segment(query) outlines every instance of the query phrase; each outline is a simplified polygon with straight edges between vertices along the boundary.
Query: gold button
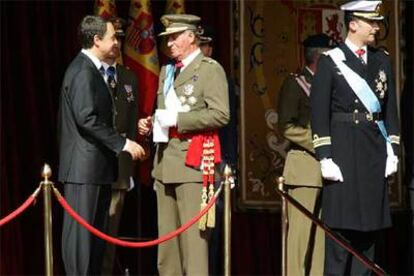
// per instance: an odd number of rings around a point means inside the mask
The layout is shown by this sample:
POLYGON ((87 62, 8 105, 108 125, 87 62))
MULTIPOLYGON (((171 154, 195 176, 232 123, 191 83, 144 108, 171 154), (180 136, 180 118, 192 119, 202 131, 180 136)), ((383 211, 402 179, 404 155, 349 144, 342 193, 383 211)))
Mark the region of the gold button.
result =
POLYGON ((355 120, 355 124, 359 124, 359 120, 355 120))
POLYGON ((354 99, 356 100, 353 102, 358 103, 359 102, 358 99, 354 99))
POLYGON ((354 113, 358 113, 358 110, 356 109, 355 108, 354 113))

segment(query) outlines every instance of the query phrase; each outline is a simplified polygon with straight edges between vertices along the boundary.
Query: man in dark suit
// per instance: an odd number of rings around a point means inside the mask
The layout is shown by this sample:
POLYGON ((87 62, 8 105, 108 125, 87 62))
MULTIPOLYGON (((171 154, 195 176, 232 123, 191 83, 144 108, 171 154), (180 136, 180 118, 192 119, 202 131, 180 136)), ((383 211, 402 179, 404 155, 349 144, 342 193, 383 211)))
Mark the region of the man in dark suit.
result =
MULTIPOLYGON (((319 163, 315 157, 310 126, 310 92, 312 80, 317 68, 318 62, 322 53, 333 47, 333 41, 325 34, 316 34, 308 37, 303 43, 305 64, 300 74, 290 73, 284 81, 279 93, 278 111, 279 117, 279 128, 284 137, 290 142, 290 148, 287 154, 283 175, 287 184, 289 194, 318 218, 321 213, 321 196, 322 180, 319 163)), ((287 275, 323 275, 324 245, 325 236, 321 229, 317 229, 315 225, 293 206, 289 204, 287 212, 289 226, 287 236, 287 275)))
MULTIPOLYGON (((115 130, 113 121, 114 117, 113 104, 110 90, 105 82, 101 61, 118 50, 118 43, 113 25, 96 16, 86 16, 82 21, 79 27, 79 35, 82 46, 82 50, 69 66, 65 74, 61 90, 58 122, 60 150, 59 181, 64 184, 66 199, 73 209, 89 223, 100 230, 105 230, 110 200, 111 184, 115 181, 117 174, 117 155, 124 151, 129 152, 133 159, 139 159, 145 154, 142 147, 133 141, 123 137, 115 130)), ((92 236, 65 212, 64 217, 62 239, 62 255, 67 275, 75 275, 100 274, 103 253, 105 248, 105 242, 92 236)))
MULTIPOLYGON (((381 1, 353 1, 340 6, 345 12, 345 23, 348 31, 345 43, 330 51, 320 58, 318 69, 313 81, 311 92, 313 142, 317 157, 320 161, 322 176, 327 180, 324 186, 322 203, 323 219, 326 224, 341 234, 354 248, 373 260, 376 239, 378 231, 391 226, 391 220, 388 196, 387 177, 397 171, 399 136, 396 96, 390 59, 385 51, 370 47, 375 41, 375 35, 379 30, 378 22, 384 18, 378 11, 381 1)), ((369 275, 369 270, 340 246, 326 237, 324 275, 369 275)))
MULTIPOLYGON (((121 59, 121 52, 118 51, 104 59, 102 63, 106 71, 111 72, 106 79, 111 91, 115 107, 115 126, 117 131, 124 137, 134 140, 136 136, 138 110, 137 108, 138 86, 138 81, 135 73, 119 63, 121 59)), ((118 178, 112 185, 111 200, 107 233, 112 236, 117 236, 123 209, 126 192, 134 187, 133 172, 133 162, 130 155, 126 153, 121 153, 118 157, 118 178)), ((102 275, 112 275, 116 248, 113 244, 108 244, 106 250, 104 257, 102 271, 102 275)), ((118 40, 119 46, 121 50, 121 40, 124 38, 125 34, 122 28, 124 24, 123 19, 114 17, 110 19, 114 26, 118 40)))

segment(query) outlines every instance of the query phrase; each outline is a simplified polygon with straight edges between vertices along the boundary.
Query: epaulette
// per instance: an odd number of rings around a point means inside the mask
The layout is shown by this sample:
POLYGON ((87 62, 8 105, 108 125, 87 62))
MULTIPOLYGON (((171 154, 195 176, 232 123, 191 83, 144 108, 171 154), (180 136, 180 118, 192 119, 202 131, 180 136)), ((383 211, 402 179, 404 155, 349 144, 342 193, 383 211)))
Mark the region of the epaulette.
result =
POLYGON ((203 57, 202 61, 206 62, 210 64, 216 64, 219 63, 215 60, 209 57, 203 57))

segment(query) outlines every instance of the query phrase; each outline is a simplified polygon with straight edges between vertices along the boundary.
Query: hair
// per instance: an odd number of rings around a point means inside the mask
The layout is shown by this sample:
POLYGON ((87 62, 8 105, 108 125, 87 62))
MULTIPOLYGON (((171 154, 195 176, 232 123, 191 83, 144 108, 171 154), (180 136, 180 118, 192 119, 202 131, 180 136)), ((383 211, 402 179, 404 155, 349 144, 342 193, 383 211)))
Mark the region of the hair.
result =
POLYGON ((329 48, 317 47, 305 47, 304 50, 304 56, 306 65, 309 65, 315 62, 317 57, 327 50, 329 50, 329 48))
POLYGON ((344 22, 347 33, 349 30, 349 26, 351 21, 355 20, 356 18, 354 17, 352 12, 347 11, 346 13, 345 11, 344 18, 344 22))
POLYGON ((94 16, 88 15, 84 17, 79 26, 78 31, 79 40, 83 49, 91 49, 94 44, 94 38, 96 34, 101 40, 103 38, 107 30, 107 21, 106 21, 102 18, 98 16, 94 16))

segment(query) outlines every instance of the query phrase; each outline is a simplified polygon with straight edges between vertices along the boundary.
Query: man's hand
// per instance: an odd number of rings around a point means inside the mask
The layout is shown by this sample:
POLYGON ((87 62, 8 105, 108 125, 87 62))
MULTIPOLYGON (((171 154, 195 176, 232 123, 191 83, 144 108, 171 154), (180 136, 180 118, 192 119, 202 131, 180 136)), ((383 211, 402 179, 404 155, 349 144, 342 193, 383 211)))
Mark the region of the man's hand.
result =
POLYGON ((150 131, 151 131, 153 123, 152 122, 152 116, 148 116, 147 118, 143 118, 138 121, 138 133, 143 136, 145 136, 149 135, 150 131))
POLYGON ((397 172, 398 166, 398 158, 394 153, 391 144, 387 142, 386 144, 387 148, 387 155, 386 164, 385 177, 387 177, 397 172))
POLYGON ((177 125, 177 117, 178 113, 175 111, 173 111, 165 109, 157 109, 155 113, 155 121, 156 119, 159 123, 161 127, 172 127, 177 125))
POLYGON ((320 161, 321 165, 321 170, 323 178, 333 181, 338 181, 343 182, 343 176, 339 167, 337 164, 335 164, 331 158, 327 159, 326 158, 320 161))
POLYGON ((142 146, 132 140, 126 139, 126 143, 123 149, 123 151, 125 151, 131 154, 133 160, 143 159, 145 156, 145 152, 142 146))

